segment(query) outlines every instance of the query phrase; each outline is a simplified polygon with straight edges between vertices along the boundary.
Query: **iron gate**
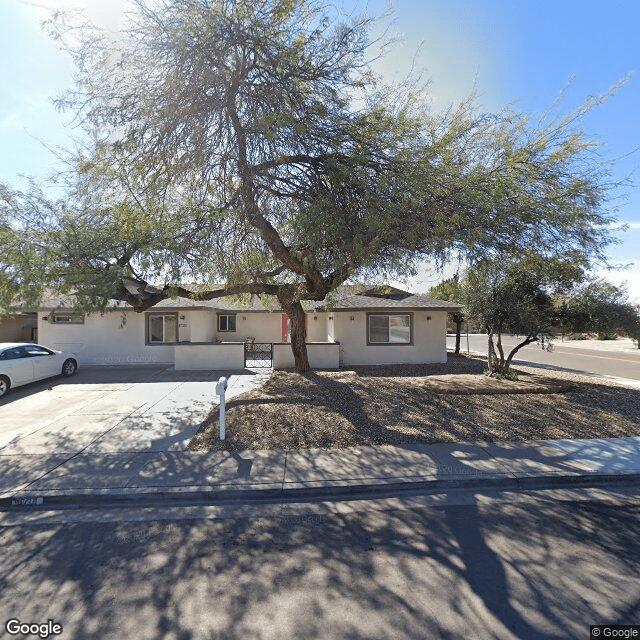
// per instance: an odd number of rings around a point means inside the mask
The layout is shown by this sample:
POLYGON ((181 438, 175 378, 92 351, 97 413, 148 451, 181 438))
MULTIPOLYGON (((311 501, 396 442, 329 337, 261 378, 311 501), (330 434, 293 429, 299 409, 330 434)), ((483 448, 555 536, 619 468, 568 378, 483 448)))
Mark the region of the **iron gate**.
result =
POLYGON ((245 342, 244 356, 245 358, 245 368, 271 368, 273 360, 273 343, 265 343, 245 342))

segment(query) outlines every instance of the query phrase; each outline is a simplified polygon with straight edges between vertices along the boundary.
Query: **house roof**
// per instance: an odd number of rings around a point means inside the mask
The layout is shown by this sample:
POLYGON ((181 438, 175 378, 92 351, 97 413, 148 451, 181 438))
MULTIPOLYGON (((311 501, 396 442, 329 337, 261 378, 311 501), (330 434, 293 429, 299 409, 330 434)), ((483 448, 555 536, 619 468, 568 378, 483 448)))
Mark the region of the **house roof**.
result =
MULTIPOLYGON (((423 294, 414 294, 386 285, 342 285, 321 301, 303 301, 303 306, 307 312, 375 310, 421 310, 425 309, 455 311, 460 310, 461 304, 435 299, 423 294)), ((179 297, 167 299, 154 306, 154 310, 175 309, 215 309, 221 311, 250 312, 282 312, 281 308, 275 297, 266 295, 246 295, 230 296, 208 300, 195 300, 179 297)), ((43 311, 53 311, 57 309, 73 309, 72 297, 48 292, 43 298, 40 308, 43 311)), ((110 300, 110 307, 123 310, 131 307, 123 300, 110 300)))
POLYGON ((408 294, 400 299, 396 298, 385 298, 368 295, 353 293, 339 289, 328 295, 326 300, 316 304, 316 310, 343 310, 348 311, 377 309, 388 310, 398 309, 411 310, 421 310, 425 309, 455 311, 461 308, 460 304, 435 299, 423 294, 408 294))

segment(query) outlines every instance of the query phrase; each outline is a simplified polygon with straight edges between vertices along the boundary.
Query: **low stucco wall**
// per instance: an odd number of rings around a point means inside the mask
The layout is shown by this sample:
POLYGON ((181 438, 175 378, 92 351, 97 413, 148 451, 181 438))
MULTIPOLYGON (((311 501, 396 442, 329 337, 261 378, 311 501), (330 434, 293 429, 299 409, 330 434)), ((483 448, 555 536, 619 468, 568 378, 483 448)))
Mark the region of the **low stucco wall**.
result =
MULTIPOLYGON (((310 367, 316 369, 337 369, 339 366, 339 351, 340 345, 337 343, 331 343, 323 342, 321 343, 307 343, 307 350, 310 367)), ((291 345, 287 343, 283 344, 273 344, 273 369, 284 369, 293 368, 295 363, 291 345)))
POLYGON ((244 343, 210 344, 191 344, 175 345, 174 357, 175 357, 175 370, 201 370, 244 369, 244 343))

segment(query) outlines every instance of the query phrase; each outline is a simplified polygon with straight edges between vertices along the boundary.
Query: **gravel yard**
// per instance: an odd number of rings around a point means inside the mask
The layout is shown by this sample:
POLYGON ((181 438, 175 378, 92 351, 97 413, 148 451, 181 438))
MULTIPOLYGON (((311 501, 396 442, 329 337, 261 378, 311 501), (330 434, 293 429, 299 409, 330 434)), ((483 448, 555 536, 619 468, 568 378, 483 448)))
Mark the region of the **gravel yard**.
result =
POLYGON ((427 443, 461 441, 520 441, 559 438, 586 438, 640 436, 640 392, 583 376, 518 366, 519 378, 516 382, 491 379, 483 375, 485 365, 482 358, 449 356, 448 363, 442 365, 354 367, 347 370, 312 372, 302 375, 287 371, 276 371, 262 388, 235 398, 227 403, 227 438, 222 444, 218 439, 218 409, 214 410, 189 446, 193 450, 238 449, 340 448, 365 445, 427 443))

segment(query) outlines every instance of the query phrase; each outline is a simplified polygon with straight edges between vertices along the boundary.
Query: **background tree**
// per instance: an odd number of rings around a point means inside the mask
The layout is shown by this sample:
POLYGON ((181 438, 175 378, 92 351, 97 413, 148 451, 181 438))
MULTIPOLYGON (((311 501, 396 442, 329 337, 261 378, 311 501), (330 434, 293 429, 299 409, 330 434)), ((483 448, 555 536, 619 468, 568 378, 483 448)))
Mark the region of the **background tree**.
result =
POLYGON ((441 264, 453 253, 473 261, 497 255, 519 255, 532 246, 548 258, 572 250, 597 259, 607 242, 606 178, 588 140, 578 130, 580 119, 599 99, 560 120, 533 123, 529 117, 506 111, 497 115, 476 115, 469 103, 435 116, 425 108, 428 97, 418 85, 385 88, 367 65, 371 19, 341 19, 335 10, 299 0, 166 0, 162 3, 139 1, 121 41, 116 42, 95 30, 53 21, 50 27, 77 62, 76 88, 59 103, 72 109, 95 142, 72 166, 66 198, 53 204, 36 192, 11 195, 11 229, 30 249, 17 254, 6 288, 14 292, 49 286, 74 292, 80 306, 103 308, 109 298, 119 295, 140 312, 171 296, 205 299, 234 294, 274 295, 290 318, 296 370, 307 370, 303 300, 320 300, 350 276, 408 272, 425 256, 441 264))
POLYGON ((629 301, 626 290, 603 280, 594 280, 584 284, 580 289, 560 301, 563 318, 563 331, 573 333, 596 333, 599 339, 614 339, 620 335, 625 335, 635 340, 640 348, 640 314, 637 307, 629 301))
POLYGON ((488 353, 487 358, 489 375, 510 375, 510 363, 518 350, 529 344, 551 338, 551 328, 558 325, 562 316, 562 311, 554 302, 555 298, 569 291, 584 278, 583 261, 578 254, 550 260, 530 251, 522 260, 506 259, 481 262, 466 272, 462 284, 465 313, 480 320, 488 335, 488 353), (522 340, 505 356, 501 336, 506 333, 521 336, 522 340))
MULTIPOLYGON (((452 278, 447 279, 430 289, 429 293, 433 298, 443 300, 460 303, 461 305, 464 298, 463 291, 457 272, 452 278)), ((460 351, 461 329, 465 318, 463 310, 449 313, 456 326, 456 337, 454 354, 458 355, 460 351)))

